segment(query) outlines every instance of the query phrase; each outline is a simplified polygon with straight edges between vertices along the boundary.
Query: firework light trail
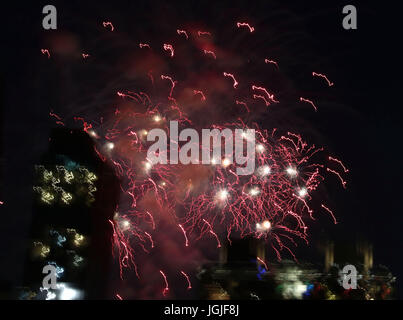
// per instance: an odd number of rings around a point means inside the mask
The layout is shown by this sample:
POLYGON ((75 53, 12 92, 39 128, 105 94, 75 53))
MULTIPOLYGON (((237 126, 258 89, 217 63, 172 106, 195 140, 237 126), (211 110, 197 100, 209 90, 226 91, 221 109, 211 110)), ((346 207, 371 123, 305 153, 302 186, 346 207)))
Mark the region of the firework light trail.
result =
POLYGON ((215 52, 212 52, 214 51, 204 49, 203 51, 206 55, 210 55, 215 59, 217 58, 215 52))
POLYGON ((230 73, 224 72, 223 71, 223 75, 226 77, 228 77, 232 79, 233 81, 233 87, 236 88, 237 88, 238 84, 237 80, 236 80, 234 75, 230 73))
POLYGON ((189 277, 185 272, 181 270, 180 273, 181 271, 181 273, 185 278, 188 284, 187 290, 188 288, 188 290, 192 289, 192 287, 189 277))
POLYGON ((50 59, 50 54, 48 49, 41 49, 41 53, 45 55, 47 55, 48 59, 50 59))
MULTIPOLYGON (((116 99, 110 106, 111 110, 101 123, 94 119, 85 119, 80 115, 74 117, 75 123, 93 138, 96 152, 102 160, 110 163, 120 181, 122 197, 114 218, 109 220, 115 257, 119 263, 120 277, 124 280, 126 272, 133 271, 140 279, 142 266, 136 264, 138 248, 147 254, 163 244, 158 240, 161 232, 167 232, 161 226, 172 226, 172 232, 180 237, 181 249, 189 249, 195 242, 203 240, 214 250, 221 247, 223 242, 236 238, 252 237, 265 240, 275 253, 276 259, 281 260, 283 254, 294 257, 293 251, 297 239, 308 244, 309 221, 315 220, 316 210, 326 210, 337 224, 335 216, 327 205, 313 200, 319 195, 318 188, 329 175, 336 175, 345 189, 346 185, 345 174, 349 171, 341 161, 326 154, 325 149, 306 142, 300 134, 286 130, 268 129, 240 114, 250 115, 265 106, 263 113, 272 111, 266 107, 273 104, 281 106, 281 97, 262 81, 235 69, 230 74, 220 63, 220 55, 216 56, 213 50, 202 49, 205 54, 215 59, 204 59, 212 64, 217 63, 216 74, 205 79, 188 83, 183 80, 184 76, 175 73, 175 68, 165 68, 145 65, 143 69, 145 84, 138 88, 128 85, 109 91, 116 99), (197 128, 255 130, 256 149, 254 174, 243 176, 236 174, 237 165, 227 159, 234 159, 234 154, 223 153, 222 159, 211 159, 211 165, 152 164, 147 158, 147 151, 151 143, 146 140, 150 130, 157 128, 169 132, 169 121, 178 121, 181 130, 193 125, 197 128), (214 90, 221 90, 221 96, 231 97, 227 104, 239 113, 234 117, 210 117, 209 109, 222 103, 215 101, 214 90), (342 168, 341 173, 327 166, 342 168)), ((181 47, 163 42, 152 47, 159 48, 158 52, 151 52, 149 44, 136 41, 134 46, 146 57, 159 55, 159 59, 168 65, 173 61, 177 64, 181 47)), ((173 36, 207 42, 214 48, 210 32, 202 31, 192 32, 174 28, 173 36)), ((163 278, 165 286, 162 293, 165 297, 170 292, 167 275, 171 281, 173 271, 162 266, 155 273, 163 278)), ((179 263, 175 272, 186 279, 188 289, 192 288, 188 274, 182 270, 190 270, 179 263)), ((244 27, 256 36, 258 32, 246 22, 235 22, 238 28, 244 27)), ((260 62, 277 66, 275 72, 280 72, 276 61, 262 57, 260 62)), ((103 26, 111 31, 116 30, 111 22, 103 22, 103 26)), ((300 101, 308 103, 318 110, 312 101, 301 97, 300 101)), ((193 46, 192 41, 181 41, 184 45, 193 46)), ((268 269, 265 261, 257 257, 258 261, 268 269)), ((176 146, 169 143, 167 154, 176 146)), ((61 123, 62 117, 54 116, 61 123)), ((96 56, 96 52, 91 52, 91 57, 96 56)))
POLYGON ((189 39, 188 35, 186 31, 187 30, 183 30, 177 29, 177 32, 180 36, 181 34, 185 35, 186 39, 189 39))
POLYGON ((312 72, 312 76, 317 77, 319 77, 325 79, 325 80, 328 84, 329 87, 333 86, 335 84, 333 83, 328 79, 326 75, 314 72, 312 72))
POLYGON ((161 274, 164 280, 165 284, 165 288, 163 289, 163 293, 164 297, 168 292, 169 290, 169 286, 166 275, 165 274, 162 270, 160 270, 160 274, 161 274))
POLYGON ((316 112, 317 110, 317 108, 313 101, 302 97, 300 97, 300 101, 303 102, 309 103, 313 107, 316 112))
POLYGON ((259 257, 257 257, 257 261, 258 261, 262 264, 263 264, 264 267, 267 271, 268 269, 267 265, 264 260, 259 257))
POLYGON ((254 27, 250 26, 250 24, 245 22, 237 22, 237 26, 238 28, 243 27, 244 27, 248 28, 251 33, 254 32, 255 28, 254 30, 254 27))
POLYGON ((172 45, 170 44, 165 44, 164 43, 163 48, 165 51, 169 51, 170 52, 170 56, 173 57, 174 57, 174 49, 172 45))
POLYGON ((142 48, 146 48, 150 49, 151 48, 149 44, 143 43, 139 43, 139 46, 142 50, 142 48))
POLYGON ((211 33, 206 31, 198 31, 197 33, 199 37, 204 36, 211 36, 211 33))
POLYGON ((279 69, 278 64, 276 61, 265 58, 267 59, 264 60, 266 64, 271 64, 275 65, 278 70, 278 67, 279 69))
POLYGON ((115 29, 113 24, 111 24, 113 23, 109 21, 105 21, 104 23, 103 21, 103 27, 105 28, 109 27, 111 31, 115 31, 113 30, 115 29))

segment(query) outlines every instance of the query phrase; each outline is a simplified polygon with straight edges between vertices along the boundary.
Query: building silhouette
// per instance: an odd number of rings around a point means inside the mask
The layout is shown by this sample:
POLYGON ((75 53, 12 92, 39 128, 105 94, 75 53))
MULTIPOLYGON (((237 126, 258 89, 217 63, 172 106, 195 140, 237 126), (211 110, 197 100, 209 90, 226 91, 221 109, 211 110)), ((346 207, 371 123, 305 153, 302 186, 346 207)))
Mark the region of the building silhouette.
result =
POLYGON ((224 243, 220 251, 218 263, 206 264, 199 274, 202 285, 201 298, 206 299, 300 299, 325 299, 329 300, 344 299, 359 299, 364 300, 393 299, 395 278, 386 266, 373 266, 373 247, 369 242, 361 239, 351 243, 336 242, 328 240, 323 248, 317 254, 323 256, 323 264, 302 260, 298 262, 292 260, 268 261, 265 256, 266 250, 264 241, 251 238, 247 238, 231 242, 224 243), (342 270, 345 265, 353 265, 357 270, 357 289, 347 289, 343 287, 343 275, 342 270))
POLYGON ((94 143, 85 131, 59 128, 52 131, 49 143, 49 149, 35 169, 35 176, 33 190, 35 197, 33 208, 33 219, 27 251, 24 286, 20 294, 20 299, 102 299, 108 297, 107 291, 112 248, 111 240, 112 232, 108 219, 112 219, 119 196, 119 182, 108 165, 99 158, 94 148, 94 143), (49 264, 55 267, 59 288, 55 290, 45 290, 42 285, 44 275, 42 271, 44 266, 49 264))

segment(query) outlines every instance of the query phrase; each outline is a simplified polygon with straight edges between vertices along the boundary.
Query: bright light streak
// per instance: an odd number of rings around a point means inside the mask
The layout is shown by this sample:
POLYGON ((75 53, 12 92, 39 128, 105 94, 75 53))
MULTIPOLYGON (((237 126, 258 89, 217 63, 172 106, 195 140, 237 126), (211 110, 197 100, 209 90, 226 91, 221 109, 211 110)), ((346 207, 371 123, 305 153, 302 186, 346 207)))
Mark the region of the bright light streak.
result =
POLYGON ((271 228, 271 223, 267 220, 266 219, 263 223, 263 228, 267 230, 271 228))
POLYGON ((298 175, 298 171, 295 168, 290 166, 290 168, 289 166, 286 170, 286 173, 291 177, 296 177, 298 175))
POLYGON ((130 229, 130 222, 127 220, 123 220, 121 223, 121 227, 122 231, 126 231, 130 229))
POLYGON ((301 188, 298 192, 299 197, 303 198, 304 197, 307 195, 307 189, 305 188, 301 188))
POLYGON ((257 223, 256 226, 256 230, 259 232, 266 232, 270 230, 271 228, 271 222, 267 220, 266 220, 261 223, 257 223))
POLYGON ((81 292, 78 290, 70 287, 63 283, 62 284, 58 284, 59 290, 60 288, 59 300, 77 300, 81 298, 81 292))
POLYGON ((105 145, 106 149, 109 150, 113 150, 114 148, 114 143, 110 142, 107 142, 105 145))
POLYGON ((258 175, 261 175, 259 176, 264 177, 270 174, 271 173, 271 169, 268 165, 264 165, 264 166, 259 167, 257 171, 258 171, 258 175))
POLYGON ((219 200, 224 201, 228 198, 229 194, 227 190, 223 189, 221 190, 217 193, 217 197, 219 200))
POLYGON ((249 194, 252 196, 256 196, 260 194, 260 189, 257 187, 252 187, 254 188, 250 189, 249 194))
POLYGON ((229 166, 231 163, 231 162, 228 158, 224 158, 222 162, 222 165, 224 168, 229 166))
POLYGON ((98 138, 98 136, 96 132, 93 130, 91 129, 86 132, 92 137, 97 138, 98 138))
POLYGON ((147 172, 150 170, 151 170, 152 166, 152 164, 148 162, 144 162, 144 167, 147 172))

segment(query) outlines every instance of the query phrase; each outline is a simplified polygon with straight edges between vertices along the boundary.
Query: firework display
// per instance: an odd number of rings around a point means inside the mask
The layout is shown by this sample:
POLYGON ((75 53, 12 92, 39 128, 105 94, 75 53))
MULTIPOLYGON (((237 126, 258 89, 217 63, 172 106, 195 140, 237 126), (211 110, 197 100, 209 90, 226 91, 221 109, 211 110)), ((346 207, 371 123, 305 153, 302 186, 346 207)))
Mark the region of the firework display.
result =
MULTIPOLYGON (((270 113, 272 108, 286 108, 274 92, 263 85, 261 79, 256 80, 234 66, 223 68, 221 60, 231 59, 230 54, 214 40, 215 31, 178 28, 171 39, 160 45, 140 42, 138 47, 141 52, 139 58, 145 61, 140 70, 145 79, 139 87, 120 87, 115 93, 114 114, 100 115, 101 122, 85 115, 75 114, 73 119, 64 119, 63 115, 50 114, 60 126, 64 126, 69 121, 80 126, 95 142, 95 150, 101 160, 111 164, 120 180, 121 198, 113 219, 109 220, 113 233, 114 252, 119 262, 121 279, 130 269, 139 277, 141 266, 136 263, 136 248, 149 252, 159 245, 154 240, 154 234, 162 232, 159 221, 170 220, 170 228, 183 235, 183 246, 188 247, 201 240, 209 242, 212 248, 220 248, 223 240, 231 243, 233 238, 252 237, 265 240, 275 252, 275 259, 281 261, 283 254, 297 260, 293 250, 299 240, 309 244, 309 224, 319 214, 329 214, 333 222, 338 223, 330 207, 318 197, 317 188, 327 179, 331 183, 335 183, 334 174, 346 188, 345 176, 348 171, 340 160, 327 154, 326 149, 306 142, 302 136, 283 127, 265 128, 258 124, 257 114, 270 113), (244 141, 254 140, 254 172, 250 175, 237 175, 237 164, 233 163, 234 154, 222 146, 222 156, 210 158, 210 164, 179 164, 171 161, 167 164, 154 164, 146 156, 151 143, 147 136, 151 130, 158 128, 170 133, 172 120, 179 124, 179 129, 196 128, 243 130, 254 129, 253 134, 244 133, 244 141), (201 75, 176 75, 174 70, 180 62, 181 51, 189 50, 187 46, 197 50, 196 57, 209 70, 206 78, 201 75), (223 116, 219 104, 233 110, 223 116), (163 59, 166 64, 163 68, 156 62, 163 59), (211 114, 211 121, 204 117, 204 113, 211 114), (169 74, 162 71, 170 69, 169 74)), ((242 33, 245 38, 250 32, 257 36, 261 31, 244 21, 234 21, 231 33, 242 33)), ((274 72, 281 73, 278 62, 263 56, 258 63, 274 72)), ((104 32, 110 32, 112 38, 118 31, 118 22, 103 21, 104 32)), ((167 157, 173 152, 173 146, 180 150, 186 147, 184 143, 175 146, 171 137, 168 141, 167 157)), ((325 79, 330 87, 335 85, 323 74, 312 71, 312 76, 325 79)), ((164 295, 169 292, 168 276, 160 269, 165 285, 164 295)), ((178 273, 182 273, 191 289, 189 277, 178 264, 178 273)), ((317 112, 317 107, 311 100, 301 97, 299 101, 310 103, 317 112)), ((90 63, 96 52, 82 56, 90 63)), ((53 55, 47 48, 41 51, 49 58, 53 55)), ((51 197, 42 189, 42 197, 51 197)), ((235 59, 249 59, 246 55, 235 59)), ((203 145, 195 145, 198 152, 203 145)))
POLYGON ((400 289, 398 228, 399 168, 393 175, 384 170, 397 156, 400 125, 391 97, 395 84, 385 70, 393 70, 386 45, 389 32, 373 46, 373 26, 381 27, 375 4, 286 3, 282 1, 180 2, 118 0, 114 2, 91 1, 18 4, 5 17, 5 59, 4 90, 7 107, 0 115, 5 134, 0 151, 0 178, 0 207, 4 223, 0 224, 0 297, 25 300, 114 300, 115 304, 126 305, 119 300, 151 300, 159 316, 212 317, 247 315, 242 303, 265 307, 259 300, 385 300, 397 298, 400 289), (10 18, 13 11, 22 15, 18 20, 10 18), (213 304, 208 300, 231 300, 213 304), (26 26, 19 23, 26 14, 26 26))

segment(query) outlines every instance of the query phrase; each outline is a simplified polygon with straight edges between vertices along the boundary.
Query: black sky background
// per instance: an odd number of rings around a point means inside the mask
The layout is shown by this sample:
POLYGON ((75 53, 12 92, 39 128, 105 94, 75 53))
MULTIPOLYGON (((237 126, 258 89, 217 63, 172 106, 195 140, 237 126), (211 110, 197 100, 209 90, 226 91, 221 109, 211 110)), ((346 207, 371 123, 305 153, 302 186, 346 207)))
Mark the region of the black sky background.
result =
MULTIPOLYGON (((2 24, 0 85, 1 101, 1 154, 2 162, 0 200, 5 202, 0 208, 0 282, 18 286, 21 282, 26 242, 31 219, 33 166, 47 149, 48 134, 54 123, 47 117, 51 107, 57 110, 60 100, 51 89, 46 93, 40 80, 49 81, 40 51, 46 31, 42 29, 42 7, 47 4, 53 4, 58 8, 59 27, 80 33, 78 20, 100 22, 109 17, 123 28, 132 25, 157 31, 158 16, 174 12, 181 22, 198 20, 217 30, 222 22, 215 19, 228 12, 228 20, 237 14, 241 17, 251 17, 260 23, 260 28, 270 28, 270 10, 281 8, 295 15, 294 21, 274 22, 286 31, 289 25, 302 25, 310 40, 306 45, 318 61, 294 66, 292 57, 301 58, 298 46, 294 53, 290 44, 288 56, 283 57, 282 71, 294 79, 299 87, 310 91, 310 83, 305 83, 314 66, 324 70, 335 84, 330 97, 321 92, 322 109, 315 115, 306 115, 306 124, 314 125, 332 152, 341 157, 350 170, 347 192, 342 191, 336 181, 327 191, 341 223, 335 226, 327 224, 318 232, 328 232, 331 238, 352 240, 359 233, 374 243, 374 264, 383 264, 389 267, 400 283, 403 277, 402 200, 403 193, 402 182, 401 88, 400 69, 401 51, 399 47, 402 22, 394 2, 346 1, 255 1, 208 2, 116 1, 104 3, 92 1, 32 1, 24 3, 2 3, 3 20, 2 24), (344 30, 341 25, 343 5, 354 4, 358 11, 358 30, 344 30)), ((179 24, 175 20, 169 33, 174 32, 179 24)), ((299 131, 310 133, 309 127, 299 131)))

